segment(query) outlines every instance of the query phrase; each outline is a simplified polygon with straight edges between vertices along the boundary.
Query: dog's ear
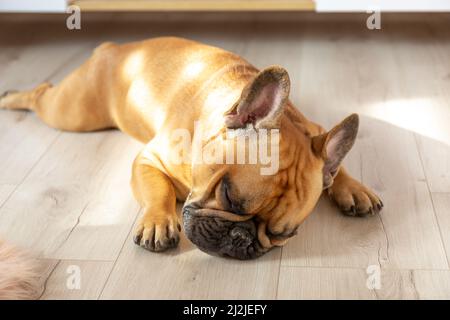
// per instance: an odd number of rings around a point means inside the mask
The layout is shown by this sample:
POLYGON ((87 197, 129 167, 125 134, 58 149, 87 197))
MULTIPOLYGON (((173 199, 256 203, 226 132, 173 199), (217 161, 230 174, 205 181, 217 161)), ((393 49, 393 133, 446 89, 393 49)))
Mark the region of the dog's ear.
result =
POLYGON ((359 118, 357 114, 352 114, 345 119, 328 132, 312 138, 312 148, 315 153, 324 159, 323 176, 323 185, 324 189, 332 185, 334 178, 338 171, 340 165, 345 156, 351 149, 356 139, 359 123, 359 118))
POLYGON ((235 104, 232 109, 225 113, 225 125, 229 128, 242 128, 251 123, 257 128, 279 128, 281 116, 283 112, 284 106, 288 98, 290 89, 290 81, 289 76, 286 70, 278 66, 271 66, 261 71, 243 90, 240 98, 235 104))

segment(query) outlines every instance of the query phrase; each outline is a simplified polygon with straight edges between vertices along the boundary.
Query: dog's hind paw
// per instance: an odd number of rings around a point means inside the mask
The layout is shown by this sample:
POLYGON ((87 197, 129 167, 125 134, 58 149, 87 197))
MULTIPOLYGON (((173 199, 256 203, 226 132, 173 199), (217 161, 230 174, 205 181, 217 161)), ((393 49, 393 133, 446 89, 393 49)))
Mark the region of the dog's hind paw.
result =
POLYGON ((6 109, 8 108, 8 104, 7 99, 5 100, 6 97, 11 94, 14 93, 19 92, 15 90, 8 90, 4 92, 0 95, 0 109, 6 109))
POLYGON ((0 99, 5 97, 10 94, 19 92, 16 90, 7 90, 0 95, 0 99))

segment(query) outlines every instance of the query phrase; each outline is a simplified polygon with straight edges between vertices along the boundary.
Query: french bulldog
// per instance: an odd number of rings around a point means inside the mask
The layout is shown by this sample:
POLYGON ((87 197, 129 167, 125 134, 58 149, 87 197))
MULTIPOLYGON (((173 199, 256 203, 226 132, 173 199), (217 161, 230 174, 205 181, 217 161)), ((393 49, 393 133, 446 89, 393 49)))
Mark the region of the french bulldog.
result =
MULTIPOLYGON (((131 184, 134 195, 143 208, 143 214, 134 233, 135 244, 151 251, 158 252, 178 246, 181 223, 176 211, 176 199, 184 201, 182 220, 186 237, 200 249, 210 254, 241 259, 257 258, 274 247, 283 245, 295 234, 298 227, 312 211, 322 193, 326 192, 345 214, 353 216, 374 215, 382 209, 383 203, 377 195, 348 174, 340 164, 355 142, 359 124, 358 115, 352 114, 328 131, 305 117, 289 100, 290 80, 287 71, 279 66, 270 66, 261 71, 239 56, 219 48, 176 37, 163 37, 127 44, 105 43, 96 48, 88 60, 56 86, 44 82, 31 91, 5 93, 0 99, 0 108, 33 110, 48 126, 63 130, 82 132, 116 128, 146 144, 133 162, 131 184), (271 147, 277 154, 275 170, 269 174, 261 174, 265 166, 260 160, 241 163, 221 161, 196 161, 204 148, 214 142, 216 149, 232 150, 236 153, 249 152, 250 144, 238 145, 238 139, 249 132, 261 133, 265 141, 278 137, 271 147), (181 128, 189 136, 201 142, 185 152, 179 148, 181 134, 177 140, 173 133, 181 128), (171 161, 181 155, 186 161, 171 161), (202 128, 201 135, 197 129, 199 124, 202 128)), ((235 160, 236 154, 228 158, 235 160)))

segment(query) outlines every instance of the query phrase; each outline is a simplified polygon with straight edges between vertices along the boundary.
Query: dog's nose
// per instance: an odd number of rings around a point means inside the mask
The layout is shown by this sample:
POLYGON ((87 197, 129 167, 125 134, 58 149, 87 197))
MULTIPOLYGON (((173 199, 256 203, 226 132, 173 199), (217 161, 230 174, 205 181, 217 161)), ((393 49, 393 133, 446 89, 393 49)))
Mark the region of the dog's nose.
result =
POLYGON ((257 227, 253 219, 240 222, 229 221, 216 216, 208 216, 196 214, 196 209, 186 205, 183 209, 183 222, 186 235, 192 243, 193 243, 201 250, 210 254, 235 258, 243 260, 256 258, 268 251, 260 245, 257 235, 257 227))

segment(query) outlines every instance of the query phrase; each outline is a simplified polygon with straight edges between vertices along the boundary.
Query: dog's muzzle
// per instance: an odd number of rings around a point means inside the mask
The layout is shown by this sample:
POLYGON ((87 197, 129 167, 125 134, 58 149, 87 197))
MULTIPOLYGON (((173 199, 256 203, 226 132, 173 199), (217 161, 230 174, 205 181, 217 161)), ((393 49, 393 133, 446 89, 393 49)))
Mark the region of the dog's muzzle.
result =
POLYGON ((257 231, 257 227, 253 219, 238 222, 230 221, 214 215, 208 216, 203 213, 199 215, 196 209, 188 205, 183 208, 183 220, 185 233, 189 240, 197 246, 201 250, 209 254, 235 258, 243 260, 256 258, 268 251, 261 246, 258 240, 257 231))

